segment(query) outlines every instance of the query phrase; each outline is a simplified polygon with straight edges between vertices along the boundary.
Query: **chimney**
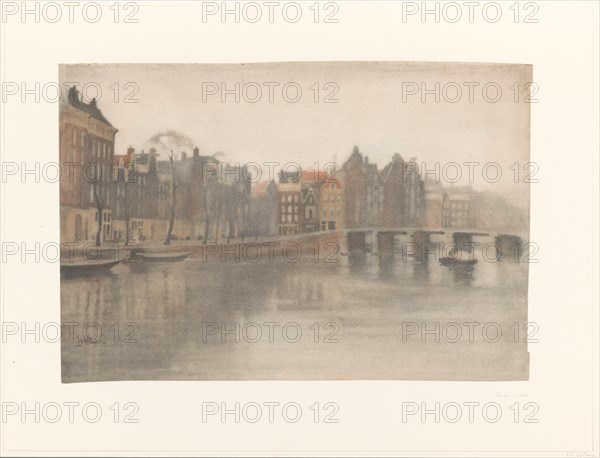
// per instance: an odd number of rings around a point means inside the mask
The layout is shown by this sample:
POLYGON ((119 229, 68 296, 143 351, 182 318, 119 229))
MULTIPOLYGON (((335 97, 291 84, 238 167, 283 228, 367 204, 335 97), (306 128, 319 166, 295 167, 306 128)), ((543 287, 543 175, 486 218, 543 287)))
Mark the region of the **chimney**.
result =
POLYGON ((72 86, 69 90, 68 97, 68 99, 71 104, 79 102, 78 91, 76 88, 76 86, 72 86))
POLYGON ((369 164, 369 160, 368 156, 365 156, 364 159, 364 164, 367 165, 369 164))
POLYGON ((156 150, 155 148, 151 148, 149 152, 149 161, 148 159, 149 172, 152 173, 156 172, 156 150))
POLYGON ((193 149, 193 157, 199 157, 199 150, 197 146, 193 149))
POLYGON ((97 107, 97 103, 96 98, 94 98, 90 101, 89 105, 93 108, 96 109, 97 107))

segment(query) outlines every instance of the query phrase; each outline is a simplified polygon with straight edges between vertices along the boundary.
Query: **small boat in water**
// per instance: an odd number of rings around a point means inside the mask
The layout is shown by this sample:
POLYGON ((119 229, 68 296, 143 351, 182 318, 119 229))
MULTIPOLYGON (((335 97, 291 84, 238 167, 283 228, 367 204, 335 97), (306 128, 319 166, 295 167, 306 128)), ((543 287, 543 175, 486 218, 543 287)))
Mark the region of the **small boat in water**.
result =
POLYGON ((190 256, 192 252, 142 252, 135 253, 135 256, 147 262, 179 262, 184 260, 190 256))
POLYGON ((440 262, 443 266, 450 267, 473 267, 477 264, 478 260, 476 259, 463 259, 452 257, 444 257, 440 258, 440 262))
POLYGON ((108 273, 112 268, 121 263, 121 260, 100 260, 97 261, 61 262, 60 269, 61 275, 68 276, 80 276, 104 274, 108 273))

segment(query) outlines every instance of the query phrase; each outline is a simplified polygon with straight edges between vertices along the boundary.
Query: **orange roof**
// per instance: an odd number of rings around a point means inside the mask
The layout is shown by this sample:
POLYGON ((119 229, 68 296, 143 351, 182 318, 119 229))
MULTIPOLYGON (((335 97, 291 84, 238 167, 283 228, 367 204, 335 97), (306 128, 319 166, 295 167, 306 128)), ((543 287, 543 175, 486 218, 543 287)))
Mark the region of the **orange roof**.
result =
POLYGON ((119 165, 121 160, 122 160, 124 165, 127 166, 132 162, 134 157, 135 157, 135 150, 131 149, 128 153, 121 155, 119 155, 115 154, 113 160, 115 165, 117 166, 119 165))
POLYGON ((326 171, 307 170, 303 170, 301 178, 303 182, 313 182, 322 181, 326 179, 329 173, 326 171))
POLYGON ((340 180, 332 176, 331 176, 327 178, 323 184, 322 187, 326 188, 327 187, 332 187, 333 184, 335 184, 337 188, 342 188, 342 184, 341 184, 340 180))

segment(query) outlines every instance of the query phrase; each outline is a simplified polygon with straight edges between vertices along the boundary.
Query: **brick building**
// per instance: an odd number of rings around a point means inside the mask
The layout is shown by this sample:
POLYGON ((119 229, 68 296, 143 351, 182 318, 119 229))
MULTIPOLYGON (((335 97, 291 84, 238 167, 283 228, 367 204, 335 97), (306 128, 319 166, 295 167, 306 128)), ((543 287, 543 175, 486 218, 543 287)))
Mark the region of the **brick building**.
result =
POLYGON ((100 242, 112 239, 112 215, 111 206, 114 192, 113 183, 114 145, 117 129, 105 118, 94 99, 87 103, 80 99, 79 93, 75 87, 70 87, 67 102, 61 102, 59 109, 59 160, 62 170, 69 171, 61 176, 60 187, 61 241, 94 241, 98 238, 100 242))

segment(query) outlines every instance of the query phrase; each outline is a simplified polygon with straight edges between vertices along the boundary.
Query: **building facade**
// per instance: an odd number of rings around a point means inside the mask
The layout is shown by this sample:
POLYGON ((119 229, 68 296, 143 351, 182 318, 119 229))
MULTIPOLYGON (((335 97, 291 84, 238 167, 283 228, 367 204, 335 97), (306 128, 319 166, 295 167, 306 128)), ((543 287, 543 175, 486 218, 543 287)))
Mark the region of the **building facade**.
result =
POLYGON ((424 208, 423 227, 430 229, 439 229, 443 227, 444 205, 444 197, 445 193, 441 185, 435 181, 426 179, 424 183, 424 208))
POLYGON ((383 169, 381 174, 384 182, 384 199, 383 226, 388 227, 420 227, 423 221, 424 199, 424 191, 419 172, 416 166, 416 159, 412 158, 410 162, 406 163, 399 154, 394 154, 391 162, 383 169))
POLYGON ((345 206, 345 195, 343 186, 341 180, 337 178, 337 173, 336 176, 326 177, 320 188, 320 198, 319 209, 321 221, 320 230, 325 231, 340 230, 344 228, 345 214, 344 216, 345 206))
POLYGON ((95 98, 88 103, 81 100, 77 88, 71 87, 68 93, 68 100, 59 106, 59 160, 62 170, 67 170, 68 174, 62 174, 60 183, 61 241, 94 241, 101 242, 112 239, 112 212, 111 207, 114 196, 113 175, 115 135, 117 131, 104 116, 98 107, 95 98))
POLYGON ((475 203, 473 190, 468 186, 448 187, 444 192, 443 209, 443 218, 442 223, 444 228, 454 228, 462 229, 475 227, 475 203))
POLYGON ((278 196, 277 187, 274 181, 262 181, 252 185, 251 193, 252 199, 250 207, 250 229, 248 235, 259 236, 274 236, 278 234, 278 196))
POLYGON ((300 233, 300 214, 302 210, 302 186, 299 172, 286 173, 280 172, 278 187, 278 209, 279 235, 294 235, 300 233))

